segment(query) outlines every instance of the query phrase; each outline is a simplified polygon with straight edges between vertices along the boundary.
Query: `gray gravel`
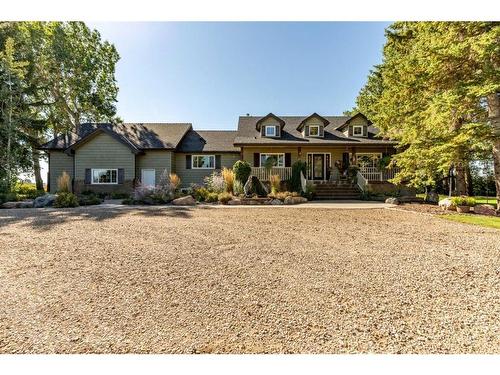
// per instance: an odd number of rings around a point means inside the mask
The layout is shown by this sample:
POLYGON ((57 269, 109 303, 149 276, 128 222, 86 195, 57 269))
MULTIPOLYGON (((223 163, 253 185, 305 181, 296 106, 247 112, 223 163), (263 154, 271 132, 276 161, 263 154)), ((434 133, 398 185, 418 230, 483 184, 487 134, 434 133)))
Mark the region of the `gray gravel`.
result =
POLYGON ((307 353, 500 353, 500 231, 442 220, 425 215, 384 209, 360 210, 334 210, 311 208, 284 210, 268 207, 256 209, 186 208, 171 209, 104 210, 84 208, 61 210, 1 210, 0 216, 0 352, 5 353, 307 353))

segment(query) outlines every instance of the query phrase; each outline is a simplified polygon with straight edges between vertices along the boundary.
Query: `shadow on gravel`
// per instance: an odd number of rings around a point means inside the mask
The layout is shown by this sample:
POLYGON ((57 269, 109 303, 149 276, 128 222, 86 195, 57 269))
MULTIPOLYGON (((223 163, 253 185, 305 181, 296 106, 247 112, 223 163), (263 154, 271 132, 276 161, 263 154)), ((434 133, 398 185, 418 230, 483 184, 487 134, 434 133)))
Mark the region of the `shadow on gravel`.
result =
POLYGON ((191 218, 193 208, 184 207, 162 206, 140 207, 106 207, 93 206, 89 207, 83 207, 59 209, 10 209, 0 210, 0 229, 13 224, 21 223, 25 226, 40 230, 46 230, 64 223, 85 220, 91 220, 101 222, 129 214, 134 216, 151 217, 159 217, 185 219, 191 218))

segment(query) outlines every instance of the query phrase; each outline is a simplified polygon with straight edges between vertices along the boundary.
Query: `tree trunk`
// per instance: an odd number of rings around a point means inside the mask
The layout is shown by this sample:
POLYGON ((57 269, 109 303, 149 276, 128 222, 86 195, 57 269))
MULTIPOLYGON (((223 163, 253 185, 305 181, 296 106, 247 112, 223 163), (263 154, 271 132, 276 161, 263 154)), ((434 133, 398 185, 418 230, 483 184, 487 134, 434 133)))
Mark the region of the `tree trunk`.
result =
POLYGON ((500 212, 500 98, 499 93, 493 93, 488 96, 488 112, 493 135, 494 138, 493 143, 493 152, 494 174, 496 190, 497 206, 497 212, 500 212))
POLYGON ((35 179, 36 187, 37 190, 44 190, 43 181, 42 177, 41 177, 40 156, 40 152, 34 147, 32 147, 33 167, 35 179))
MULTIPOLYGON (((456 159, 454 164, 455 172, 455 192, 458 196, 467 194, 466 183, 466 176, 465 165, 466 163, 463 157, 464 152, 460 149, 457 150, 458 155, 456 155, 456 159)), ((451 124, 451 128, 454 132, 458 133, 462 127, 463 119, 459 118, 451 124)))
POLYGON ((472 196, 474 195, 474 191, 473 182, 470 165, 469 163, 466 167, 466 181, 467 191, 467 195, 472 196))

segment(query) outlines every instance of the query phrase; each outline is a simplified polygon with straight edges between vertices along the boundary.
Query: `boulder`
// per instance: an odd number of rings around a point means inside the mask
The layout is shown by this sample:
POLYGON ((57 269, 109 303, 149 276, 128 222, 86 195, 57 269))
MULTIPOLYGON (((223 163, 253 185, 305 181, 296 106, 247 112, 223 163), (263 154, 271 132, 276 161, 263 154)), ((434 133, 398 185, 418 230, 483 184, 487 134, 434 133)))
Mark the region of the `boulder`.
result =
POLYGON ((25 201, 19 202, 19 208, 33 208, 34 204, 32 200, 27 200, 29 201, 25 201))
POLYGON ((450 198, 446 198, 441 200, 438 202, 439 207, 440 207, 444 210, 452 210, 452 211, 456 209, 456 207, 453 203, 450 198))
POLYGON ((268 194, 267 188, 265 186, 256 176, 251 175, 248 179, 244 186, 244 192, 246 197, 250 197, 254 195, 256 195, 259 197, 266 197, 268 194))
POLYGON ((226 204, 231 205, 241 205, 243 204, 241 200, 239 199, 233 199, 231 200, 226 204))
POLYGON ((5 209, 19 208, 19 206, 21 202, 6 202, 2 204, 1 207, 5 209))
POLYGON ((47 207, 52 207, 56 198, 56 195, 52 194, 46 194, 44 195, 36 198, 33 203, 33 207, 38 208, 47 207))
POLYGON ((492 216, 496 216, 497 214, 494 206, 487 204, 482 204, 474 206, 474 213, 476 214, 492 216))
POLYGON ((431 204, 438 204, 439 200, 439 196, 436 192, 432 191, 426 195, 424 199, 425 202, 431 204))
POLYGON ((174 205, 179 205, 192 206, 196 204, 196 202, 194 198, 190 195, 186 195, 188 196, 181 197, 173 200, 172 203, 174 205))
POLYGON ((304 203, 307 202, 307 198, 299 196, 294 197, 290 196, 289 196, 285 198, 284 203, 284 204, 288 205, 304 203))
POLYGON ((278 199, 274 199, 270 201, 270 204, 273 205, 281 205, 284 203, 280 200, 278 199))
POLYGON ((398 205, 400 204, 400 200, 399 199, 394 197, 390 197, 385 200, 385 203, 389 204, 398 205))

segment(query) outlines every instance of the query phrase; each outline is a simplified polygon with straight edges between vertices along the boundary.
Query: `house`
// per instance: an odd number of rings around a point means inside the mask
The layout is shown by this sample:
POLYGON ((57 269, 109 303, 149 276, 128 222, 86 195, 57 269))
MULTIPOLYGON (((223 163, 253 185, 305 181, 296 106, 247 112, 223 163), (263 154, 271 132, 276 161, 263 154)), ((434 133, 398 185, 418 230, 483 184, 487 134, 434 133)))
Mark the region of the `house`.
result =
POLYGON ((289 179, 292 172, 291 165, 299 159, 307 163, 306 179, 318 182, 329 182, 331 168, 334 164, 344 167, 354 163, 361 167, 360 172, 366 181, 383 182, 393 177, 391 170, 381 170, 377 163, 383 156, 395 153, 395 142, 377 137, 378 130, 362 113, 351 116, 322 116, 316 113, 306 116, 278 116, 271 113, 265 116, 243 116, 239 118, 237 131, 208 131, 194 130, 191 123, 127 123, 123 124, 93 123, 82 124, 78 132, 61 135, 40 147, 48 153, 49 167, 49 191, 54 192, 57 187, 57 179, 65 170, 73 180, 73 190, 78 193, 88 189, 98 192, 128 192, 138 183, 154 187, 164 171, 174 172, 180 177, 183 187, 203 183, 203 179, 214 171, 223 167, 231 168, 237 160, 246 160, 252 167, 252 173, 261 179, 268 180, 271 174, 279 174, 282 180, 289 179))

